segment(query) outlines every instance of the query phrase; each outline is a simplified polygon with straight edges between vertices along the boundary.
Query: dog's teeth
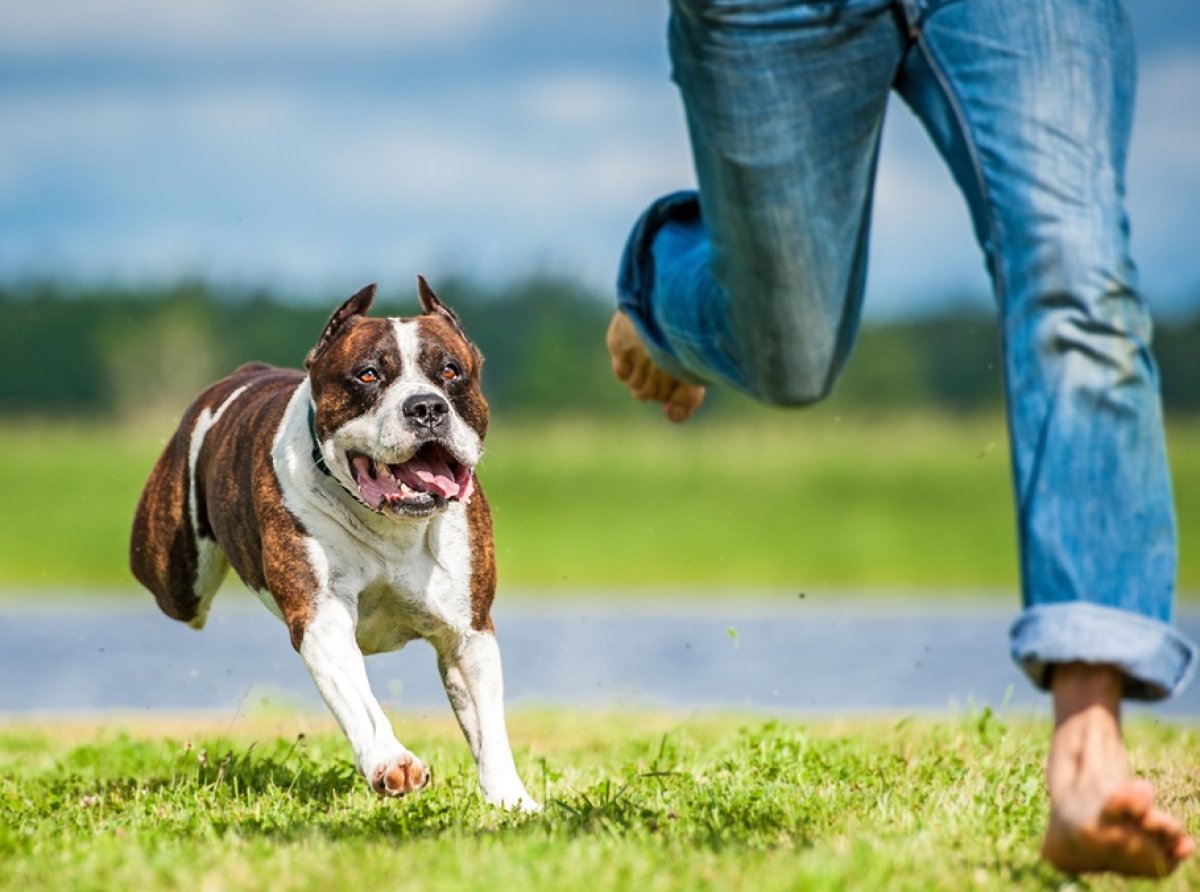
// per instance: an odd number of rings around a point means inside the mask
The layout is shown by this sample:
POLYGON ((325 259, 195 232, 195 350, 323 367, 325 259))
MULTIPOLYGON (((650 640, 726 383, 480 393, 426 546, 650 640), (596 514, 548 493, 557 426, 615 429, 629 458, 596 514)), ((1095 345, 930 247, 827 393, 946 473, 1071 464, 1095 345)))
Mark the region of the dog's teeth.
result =
POLYGON ((384 463, 377 463, 377 472, 379 477, 385 480, 389 480, 393 479, 393 475, 391 471, 390 466, 384 463))

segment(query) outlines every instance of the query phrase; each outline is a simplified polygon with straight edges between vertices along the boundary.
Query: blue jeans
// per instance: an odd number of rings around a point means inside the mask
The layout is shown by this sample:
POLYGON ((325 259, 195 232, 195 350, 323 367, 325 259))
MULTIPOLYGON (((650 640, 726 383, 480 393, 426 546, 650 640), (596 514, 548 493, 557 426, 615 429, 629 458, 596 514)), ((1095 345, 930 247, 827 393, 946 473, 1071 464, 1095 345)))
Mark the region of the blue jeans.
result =
POLYGON ((1029 3, 1024 0, 672 0, 670 46, 675 78, 684 100, 700 190, 661 197, 640 218, 625 249, 618 286, 621 304, 661 367, 692 383, 723 383, 769 403, 801 406, 828 395, 855 340, 863 296, 873 187, 886 102, 893 88, 921 119, 969 204, 975 233, 993 282, 999 315, 1018 521, 1024 609, 1011 629, 1012 654, 1036 684, 1046 687, 1053 664, 1072 661, 1112 664, 1124 670, 1130 698, 1159 699, 1180 689, 1191 674, 1196 649, 1171 626, 1176 566, 1176 531, 1149 317, 1128 251, 1123 179, 1133 102, 1135 61, 1128 21, 1119 0, 1029 3))

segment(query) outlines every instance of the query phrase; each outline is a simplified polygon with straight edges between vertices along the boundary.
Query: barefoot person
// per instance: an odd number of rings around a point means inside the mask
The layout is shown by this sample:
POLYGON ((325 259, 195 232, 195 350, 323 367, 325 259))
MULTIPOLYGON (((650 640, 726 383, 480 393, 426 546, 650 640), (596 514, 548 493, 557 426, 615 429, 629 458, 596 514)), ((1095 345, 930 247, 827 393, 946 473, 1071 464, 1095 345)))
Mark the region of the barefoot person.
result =
POLYGON ((1177 692, 1191 673, 1195 648, 1172 627, 1176 535, 1148 313, 1128 253, 1123 174, 1132 113, 1134 60, 1129 24, 1119 0, 1025 2, 1021 0, 847 0, 812 4, 790 0, 672 0, 670 44, 674 75, 684 101, 700 190, 661 197, 639 219, 626 246, 619 279, 620 308, 607 334, 614 370, 639 399, 659 401, 670 419, 682 423, 701 405, 705 386, 719 382, 775 405, 805 405, 828 395, 852 344, 861 310, 874 175, 886 100, 894 89, 920 118, 967 200, 993 284, 1000 320, 1019 526, 1024 609, 1010 631, 1013 655, 1035 684, 1053 693, 1055 724, 1047 774, 1052 807, 1042 853, 1051 864, 1070 872, 1101 870, 1166 875, 1196 848, 1179 821, 1154 805, 1154 789, 1130 772, 1118 722, 1121 699, 1157 700, 1177 692))

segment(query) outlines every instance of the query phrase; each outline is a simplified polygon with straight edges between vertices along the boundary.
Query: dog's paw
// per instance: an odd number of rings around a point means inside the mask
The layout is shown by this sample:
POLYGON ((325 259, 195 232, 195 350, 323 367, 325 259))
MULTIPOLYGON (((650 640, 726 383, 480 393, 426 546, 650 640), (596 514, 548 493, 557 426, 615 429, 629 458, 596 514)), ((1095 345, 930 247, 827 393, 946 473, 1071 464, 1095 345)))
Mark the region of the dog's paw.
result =
POLYGON ((542 806, 535 800, 531 798, 521 798, 514 802, 502 802, 501 805, 505 809, 518 811, 527 814, 536 814, 542 812, 542 806))
POLYGON ((401 797, 424 788, 431 780, 431 772, 419 759, 410 753, 405 754, 382 761, 365 773, 375 792, 384 797, 401 797))
POLYGON ((542 806, 521 787, 503 792, 491 792, 485 793, 485 799, 490 804, 511 811, 516 811, 528 814, 534 814, 542 811, 542 806))

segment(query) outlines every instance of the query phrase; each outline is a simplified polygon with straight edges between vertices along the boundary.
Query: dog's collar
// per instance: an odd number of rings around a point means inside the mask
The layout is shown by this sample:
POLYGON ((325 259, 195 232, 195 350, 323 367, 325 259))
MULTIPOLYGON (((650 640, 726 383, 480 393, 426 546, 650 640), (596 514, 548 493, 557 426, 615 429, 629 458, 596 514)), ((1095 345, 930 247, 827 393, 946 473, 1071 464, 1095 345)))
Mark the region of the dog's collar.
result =
POLYGON ((315 416, 315 406, 310 399, 308 407, 308 426, 312 442, 312 447, 311 454, 315 465, 327 476, 333 475, 324 459, 316 429, 315 416))

